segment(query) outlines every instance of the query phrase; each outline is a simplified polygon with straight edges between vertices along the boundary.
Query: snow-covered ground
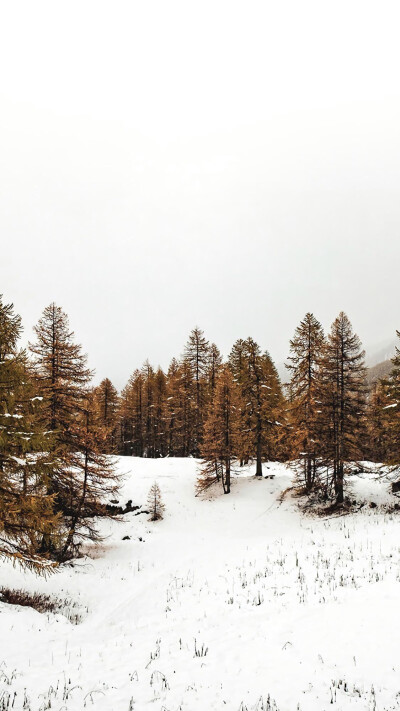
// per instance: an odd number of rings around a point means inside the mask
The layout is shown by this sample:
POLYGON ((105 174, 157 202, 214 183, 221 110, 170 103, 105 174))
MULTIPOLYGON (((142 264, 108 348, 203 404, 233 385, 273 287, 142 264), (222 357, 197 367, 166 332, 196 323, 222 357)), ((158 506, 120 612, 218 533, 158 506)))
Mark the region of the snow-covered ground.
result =
POLYGON ((102 522, 106 539, 101 549, 67 567, 47 581, 0 563, 0 585, 48 593, 67 599, 83 620, 75 626, 63 615, 40 614, 32 609, 0 604, 0 709, 61 710, 95 709, 113 711, 206 711, 273 710, 284 711, 365 710, 387 711, 400 708, 400 512, 388 513, 383 504, 396 501, 385 483, 371 475, 353 476, 350 486, 355 498, 375 501, 379 507, 331 519, 304 517, 290 495, 280 501, 280 493, 291 485, 292 473, 282 465, 272 465, 264 473, 276 476, 256 481, 251 468, 235 480, 230 496, 194 497, 197 462, 192 459, 143 460, 120 457, 117 464, 126 475, 119 502, 145 505, 148 489, 157 479, 166 505, 165 520, 153 523, 135 511, 124 516, 122 522, 102 522))

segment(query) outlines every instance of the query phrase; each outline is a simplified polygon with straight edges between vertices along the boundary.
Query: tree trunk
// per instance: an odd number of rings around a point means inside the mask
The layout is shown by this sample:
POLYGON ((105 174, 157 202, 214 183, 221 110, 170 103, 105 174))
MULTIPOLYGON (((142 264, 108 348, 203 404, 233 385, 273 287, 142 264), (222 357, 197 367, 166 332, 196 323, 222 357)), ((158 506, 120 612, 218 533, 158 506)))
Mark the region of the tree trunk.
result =
POLYGON ((343 484, 343 462, 339 462, 338 466, 336 482, 335 491, 336 489, 336 501, 338 504, 343 503, 344 499, 343 484))
POLYGON ((262 460, 261 437, 261 423, 257 423, 257 431, 256 454, 256 476, 258 476, 262 477, 262 460))
POLYGON ((225 482, 224 493, 226 494, 230 493, 230 458, 228 458, 227 457, 225 467, 226 465, 225 482))
POLYGON ((306 488, 308 492, 311 491, 313 483, 312 472, 312 460, 310 456, 308 454, 307 458, 307 462, 306 483, 306 488))

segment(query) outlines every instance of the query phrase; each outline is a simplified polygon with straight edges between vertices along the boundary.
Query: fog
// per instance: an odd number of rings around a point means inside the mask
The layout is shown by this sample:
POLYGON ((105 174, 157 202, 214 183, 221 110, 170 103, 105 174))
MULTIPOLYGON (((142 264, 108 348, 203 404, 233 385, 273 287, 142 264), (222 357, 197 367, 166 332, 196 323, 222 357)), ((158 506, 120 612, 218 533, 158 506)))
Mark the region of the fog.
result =
POLYGON ((287 357, 289 338, 306 311, 312 311, 327 329, 340 310, 345 310, 368 351, 394 339, 400 324, 398 289, 400 213, 400 103, 398 26, 400 15, 396 2, 172 2, 36 2, 3 3, 0 26, 0 236, 1 240, 0 291, 23 317, 25 344, 44 307, 52 301, 62 306, 99 379, 108 375, 119 388, 146 358, 166 368, 171 358, 181 353, 189 331, 198 324, 226 355, 235 339, 252 335, 279 363, 287 357))

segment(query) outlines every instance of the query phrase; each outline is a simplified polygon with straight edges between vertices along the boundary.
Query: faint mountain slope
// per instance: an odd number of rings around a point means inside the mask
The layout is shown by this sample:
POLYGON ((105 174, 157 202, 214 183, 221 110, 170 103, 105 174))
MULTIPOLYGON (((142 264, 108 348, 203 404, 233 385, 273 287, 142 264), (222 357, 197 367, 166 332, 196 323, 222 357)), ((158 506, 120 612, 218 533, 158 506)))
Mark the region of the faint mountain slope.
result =
POLYGON ((390 360, 395 354, 396 343, 396 339, 391 339, 383 343, 377 344, 374 346, 366 348, 366 363, 369 368, 371 368, 374 366, 379 365, 390 360))
POLYGON ((372 385, 380 379, 388 376, 391 370, 392 366, 392 362, 389 358, 367 369, 367 380, 369 385, 372 385))
MULTIPOLYGON (((397 343, 396 339, 389 339, 366 348, 366 355, 365 359, 367 368, 367 379, 369 384, 373 384, 378 380, 387 376, 391 369, 391 360, 394 356, 397 343)), ((285 366, 285 362, 280 362, 275 364, 282 384, 288 383, 290 379, 290 372, 285 366)))

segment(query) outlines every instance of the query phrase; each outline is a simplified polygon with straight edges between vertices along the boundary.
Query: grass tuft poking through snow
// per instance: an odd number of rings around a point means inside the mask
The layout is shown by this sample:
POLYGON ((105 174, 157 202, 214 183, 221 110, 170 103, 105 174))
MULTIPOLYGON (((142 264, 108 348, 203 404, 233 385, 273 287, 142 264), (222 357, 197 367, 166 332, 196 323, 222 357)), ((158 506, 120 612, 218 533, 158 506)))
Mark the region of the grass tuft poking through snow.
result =
POLYGON ((0 602, 23 607, 29 607, 42 614, 47 613, 55 614, 59 613, 65 616, 71 623, 76 625, 81 623, 83 618, 83 611, 79 609, 78 605, 72 601, 50 596, 43 593, 31 592, 24 590, 17 590, 4 587, 0 587, 0 602))
POLYGON ((87 549, 86 557, 64 567, 49 580, 42 580, 2 563, 0 582, 6 590, 40 600, 65 601, 81 615, 80 625, 71 625, 64 611, 57 607, 42 614, 29 607, 0 601, 0 711, 94 710, 217 711, 392 711, 400 708, 400 619, 397 611, 400 592, 400 514, 392 508, 396 501, 384 479, 368 474, 350 478, 347 495, 363 505, 338 517, 314 517, 301 513, 298 500, 280 494, 292 485, 292 472, 282 465, 270 464, 264 471, 275 478, 255 479, 251 466, 234 478, 231 495, 213 495, 203 500, 195 496, 196 459, 143 460, 120 457, 118 466, 127 474, 121 498, 143 506, 153 480, 158 480, 166 504, 164 520, 154 523, 132 511, 120 521, 100 521, 106 539, 100 550, 87 549))

